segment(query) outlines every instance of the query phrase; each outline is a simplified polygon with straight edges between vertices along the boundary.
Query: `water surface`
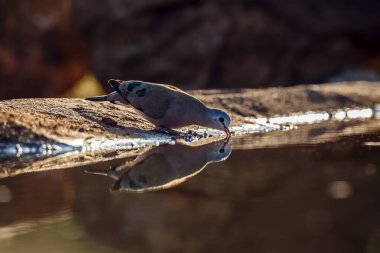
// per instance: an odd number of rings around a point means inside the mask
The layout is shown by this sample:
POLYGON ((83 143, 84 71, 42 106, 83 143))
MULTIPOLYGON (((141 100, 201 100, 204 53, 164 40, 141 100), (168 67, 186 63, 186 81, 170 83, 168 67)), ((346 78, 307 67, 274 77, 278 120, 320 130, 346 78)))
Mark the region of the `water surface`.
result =
MULTIPOLYGON (((316 144, 310 143, 261 147, 258 143, 255 148, 242 150, 236 144, 232 151, 222 142, 192 150, 177 146, 168 147, 171 151, 156 150, 145 156, 114 160, 81 167, 24 174, 0 179, 0 252, 221 252, 376 252, 380 250, 380 155, 380 131, 323 140, 316 144), (115 184, 120 179, 125 180, 115 188, 115 184)), ((261 136, 242 136, 241 143, 249 141, 252 145, 261 136)), ((325 134, 325 130, 314 131, 310 136, 325 134)), ((280 137, 291 133, 279 132, 280 137)))

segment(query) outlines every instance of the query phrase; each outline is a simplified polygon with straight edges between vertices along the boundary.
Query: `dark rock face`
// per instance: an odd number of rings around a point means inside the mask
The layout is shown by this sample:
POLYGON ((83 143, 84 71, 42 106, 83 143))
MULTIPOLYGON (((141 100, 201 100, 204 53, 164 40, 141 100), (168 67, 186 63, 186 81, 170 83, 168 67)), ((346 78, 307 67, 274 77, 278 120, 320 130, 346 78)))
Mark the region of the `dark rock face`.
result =
POLYGON ((188 88, 261 87, 275 85, 284 86, 296 84, 365 79, 378 80, 380 71, 380 29, 380 2, 375 0, 358 1, 324 0, 320 1, 302 0, 283 1, 275 0, 228 0, 220 1, 178 0, 102 1, 82 0, 28 1, 24 0, 10 1, 1 0, 0 5, 0 99, 22 97, 46 97, 59 95, 73 85, 86 71, 91 72, 108 88, 106 80, 110 78, 133 79, 176 84, 188 88))
POLYGON ((373 32, 380 29, 380 1, 365 1, 359 4, 354 0, 346 1, 281 1, 275 0, 235 1, 105 1, 94 7, 92 1, 74 1, 73 6, 75 23, 91 49, 89 55, 92 69, 99 79, 103 82, 112 77, 123 79, 137 79, 179 84, 183 84, 188 88, 211 87, 248 87, 267 86, 271 84, 288 85, 299 83, 313 83, 325 81, 350 67, 368 68, 375 72, 378 65, 380 34, 373 32))
POLYGON ((84 50, 84 46, 80 38, 71 31, 70 24, 70 0, 48 1, 41 0, 35 1, 18 0, 20 1, 2 1, 0 9, 0 99, 10 98, 31 97, 42 97, 57 96, 72 86, 84 73, 86 68, 85 63, 86 60, 84 50))

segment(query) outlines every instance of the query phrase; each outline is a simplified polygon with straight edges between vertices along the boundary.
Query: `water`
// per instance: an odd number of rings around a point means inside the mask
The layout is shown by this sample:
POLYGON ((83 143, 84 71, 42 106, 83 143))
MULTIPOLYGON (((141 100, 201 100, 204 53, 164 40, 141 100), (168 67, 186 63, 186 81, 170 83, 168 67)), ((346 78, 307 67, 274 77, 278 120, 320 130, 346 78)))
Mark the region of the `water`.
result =
MULTIPOLYGON (((333 124, 321 124, 316 127, 302 126, 296 130, 259 135, 248 135, 233 138, 228 145, 222 141, 195 147, 166 145, 149 150, 139 155, 73 168, 21 174, 0 179, 0 252, 235 252, 378 252, 380 248, 380 132, 377 127, 369 128, 370 122, 357 122, 357 126, 348 122, 345 126, 333 124)), ((372 122, 375 127, 380 122, 372 122)))

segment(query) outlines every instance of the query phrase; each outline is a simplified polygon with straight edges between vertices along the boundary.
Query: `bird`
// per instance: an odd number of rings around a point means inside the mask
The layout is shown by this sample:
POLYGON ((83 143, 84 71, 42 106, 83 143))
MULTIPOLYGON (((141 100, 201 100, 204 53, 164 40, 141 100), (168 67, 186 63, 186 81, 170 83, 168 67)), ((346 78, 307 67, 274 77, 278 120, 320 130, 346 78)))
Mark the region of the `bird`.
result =
POLYGON ((113 191, 121 191, 133 193, 139 193, 155 191, 171 188, 180 184, 199 173, 209 164, 226 160, 230 155, 232 151, 228 141, 220 141, 213 142, 198 146, 191 146, 183 144, 173 145, 167 144, 154 147, 137 156, 135 160, 122 164, 116 167, 112 167, 108 170, 104 171, 96 170, 87 170, 86 173, 91 174, 106 176, 115 180, 115 182, 111 189, 113 191))
POLYGON ((197 125, 209 128, 225 131, 228 139, 231 135, 229 128, 231 119, 227 112, 220 109, 209 107, 195 97, 176 87, 170 85, 153 83, 135 80, 126 81, 114 79, 109 79, 108 83, 115 90, 107 95, 86 98, 86 100, 98 102, 107 101, 114 103, 120 103, 126 105, 131 105, 139 115, 150 122, 155 125, 157 130, 170 130, 174 128, 178 128, 193 125, 197 125))

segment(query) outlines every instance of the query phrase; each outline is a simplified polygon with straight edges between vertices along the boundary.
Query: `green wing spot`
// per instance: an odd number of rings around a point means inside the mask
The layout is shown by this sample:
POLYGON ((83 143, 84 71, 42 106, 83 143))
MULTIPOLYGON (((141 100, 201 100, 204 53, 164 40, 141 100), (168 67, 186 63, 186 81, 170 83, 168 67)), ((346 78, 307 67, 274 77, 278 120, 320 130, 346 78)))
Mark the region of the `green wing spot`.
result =
POLYGON ((143 97, 144 96, 146 92, 146 88, 143 88, 143 89, 136 91, 135 94, 140 97, 143 97))
POLYGON ((134 88, 140 86, 141 84, 141 82, 132 82, 128 84, 127 90, 130 92, 132 92, 134 88))

